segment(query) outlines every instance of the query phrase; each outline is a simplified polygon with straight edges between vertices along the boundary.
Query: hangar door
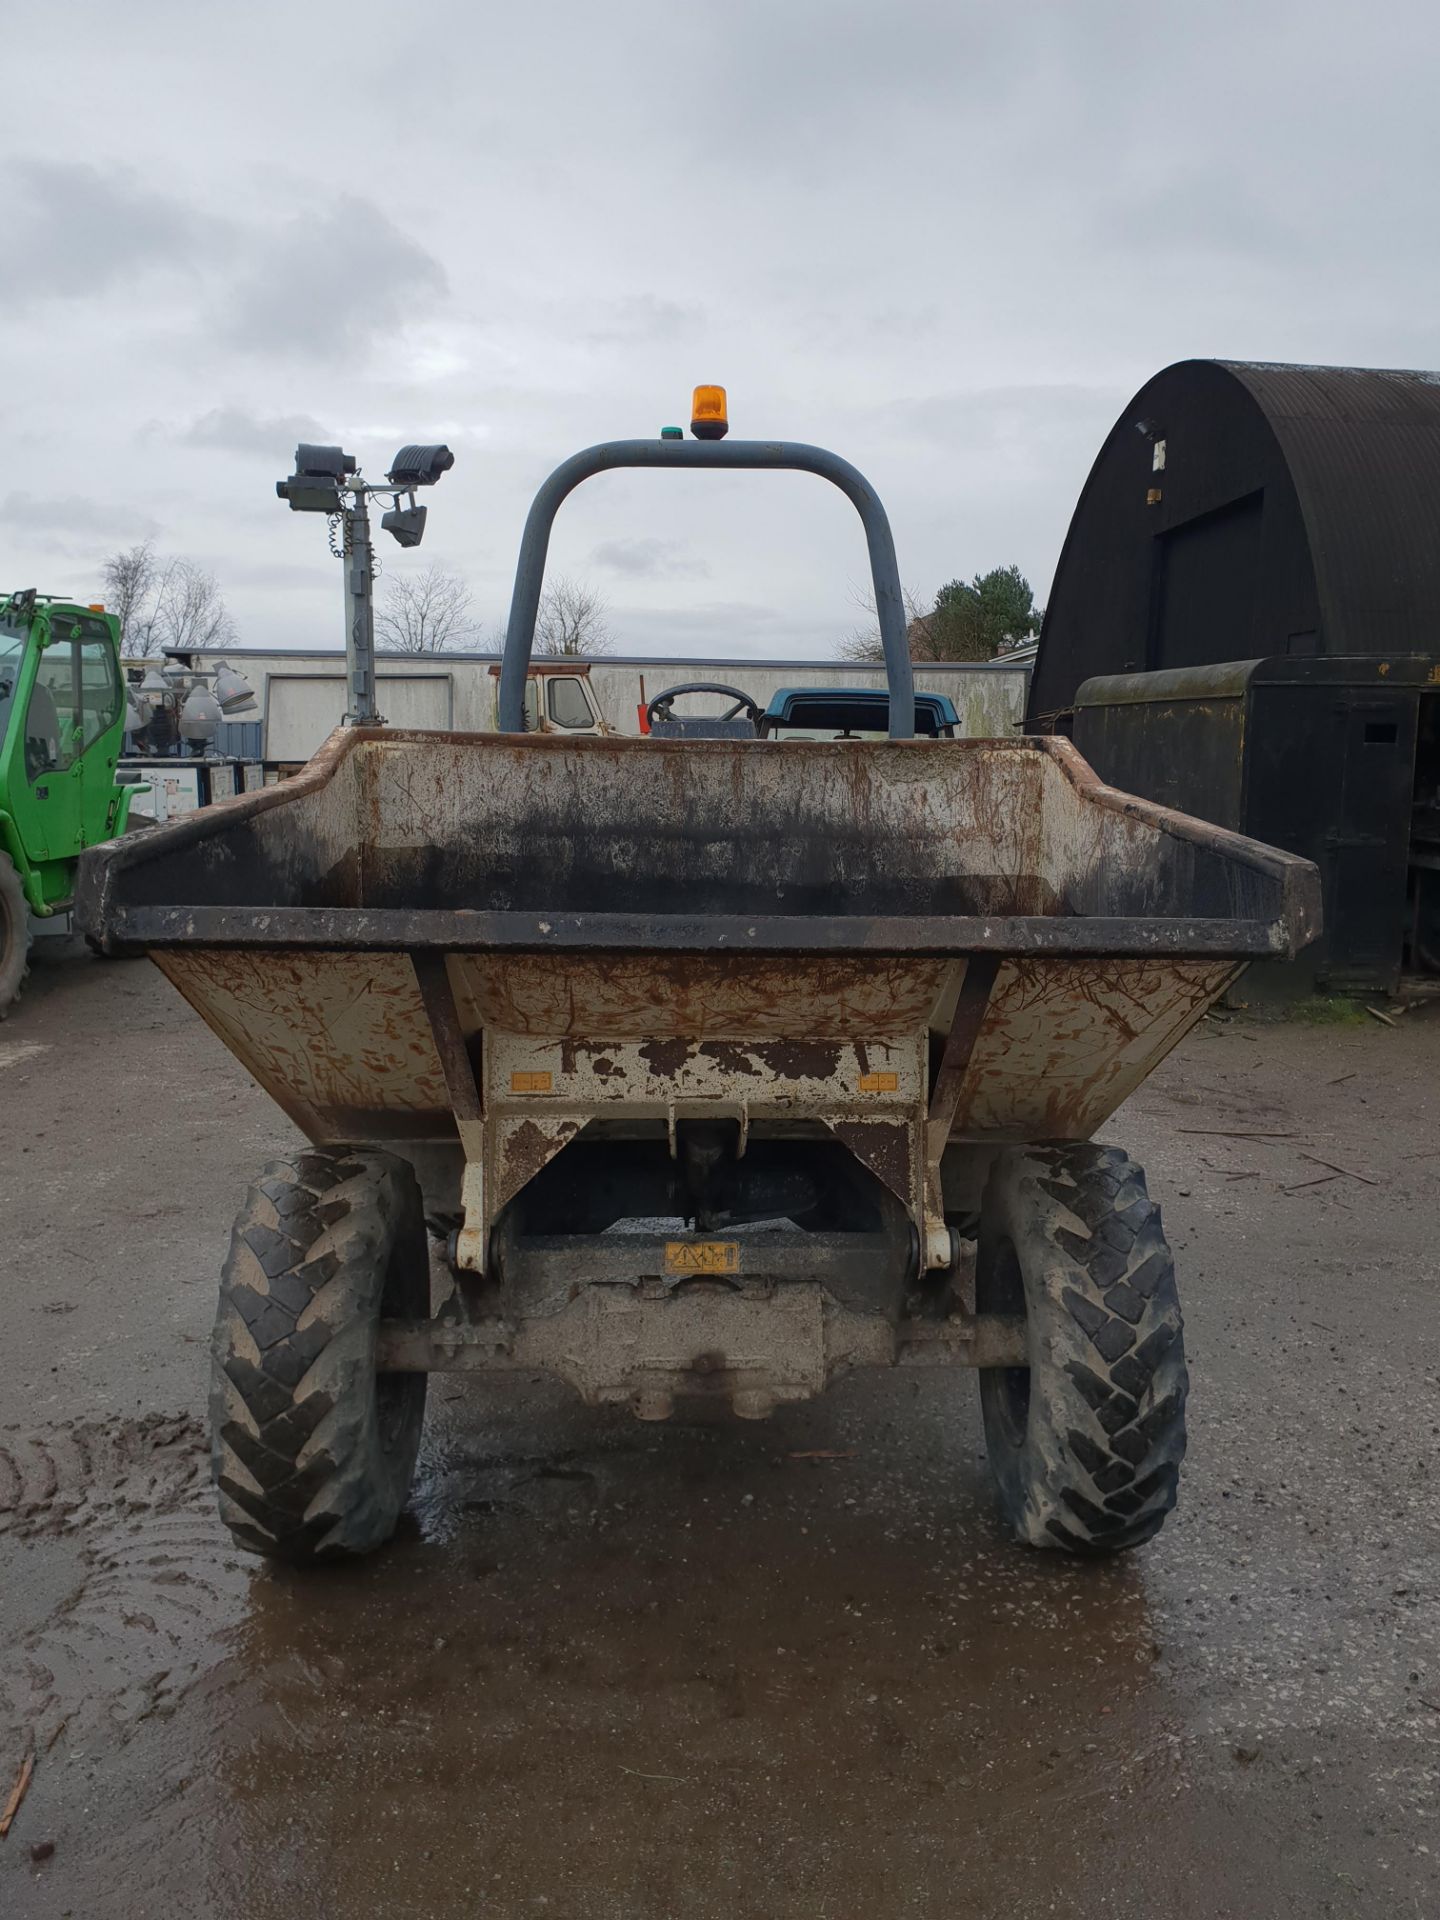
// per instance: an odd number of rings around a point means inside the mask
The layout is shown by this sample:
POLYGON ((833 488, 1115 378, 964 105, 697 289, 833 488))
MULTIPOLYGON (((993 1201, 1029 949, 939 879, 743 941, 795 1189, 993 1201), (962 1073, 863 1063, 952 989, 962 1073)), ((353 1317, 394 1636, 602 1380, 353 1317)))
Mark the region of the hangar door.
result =
MULTIPOLYGON (((307 761, 342 718, 347 700, 343 668, 333 674, 271 675, 266 676, 264 759, 273 761, 300 762, 307 761)), ((453 686, 451 674, 393 674, 379 671, 377 692, 380 709, 390 726, 444 731, 453 725, 453 686)))
POLYGON ((1259 598, 1263 492, 1257 491, 1163 532, 1158 538, 1158 589, 1152 603, 1152 637, 1148 666, 1153 669, 1179 668, 1254 657, 1255 609, 1259 598))

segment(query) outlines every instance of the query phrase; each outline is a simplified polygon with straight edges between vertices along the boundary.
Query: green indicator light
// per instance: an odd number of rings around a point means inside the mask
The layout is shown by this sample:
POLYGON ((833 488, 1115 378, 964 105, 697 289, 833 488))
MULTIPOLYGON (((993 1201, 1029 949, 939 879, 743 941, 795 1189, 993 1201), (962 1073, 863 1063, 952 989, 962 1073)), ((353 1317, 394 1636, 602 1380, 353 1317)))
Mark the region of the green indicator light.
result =
POLYGON ((679 426, 670 425, 662 428, 660 436, 662 440, 683 440, 685 431, 679 426))

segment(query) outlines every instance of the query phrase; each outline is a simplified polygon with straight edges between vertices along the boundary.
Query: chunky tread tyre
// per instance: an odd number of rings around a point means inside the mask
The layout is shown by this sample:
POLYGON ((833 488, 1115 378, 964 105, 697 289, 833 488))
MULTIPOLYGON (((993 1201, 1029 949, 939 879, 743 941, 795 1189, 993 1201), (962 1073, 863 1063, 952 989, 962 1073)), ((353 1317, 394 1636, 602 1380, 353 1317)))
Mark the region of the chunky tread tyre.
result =
POLYGON ((1141 1168, 1120 1149, 1089 1145, 1050 1149, 1007 1150, 995 1161, 982 1203, 977 1270, 979 1311, 1026 1314, 1029 1368, 981 1370, 981 1392, 987 1447, 1004 1515, 1021 1541, 1080 1554, 1106 1554, 1136 1546, 1155 1535, 1174 1506, 1186 1443, 1185 1406, 1188 1390, 1181 1317, 1171 1254, 1141 1168))
POLYGON ((0 1020, 4 1019, 10 1007, 19 997, 27 973, 31 938, 29 909, 18 872, 8 854, 0 850, 0 1020))
POLYGON ((222 1519, 240 1544, 270 1557, 300 1564, 365 1553, 390 1538, 409 1492, 423 1421, 426 1375, 375 1372, 376 1329, 383 1317, 424 1318, 429 1310, 428 1250, 418 1183, 410 1165, 385 1152, 369 1149, 309 1149, 266 1166, 237 1217, 223 1274, 212 1351, 212 1464, 222 1519))

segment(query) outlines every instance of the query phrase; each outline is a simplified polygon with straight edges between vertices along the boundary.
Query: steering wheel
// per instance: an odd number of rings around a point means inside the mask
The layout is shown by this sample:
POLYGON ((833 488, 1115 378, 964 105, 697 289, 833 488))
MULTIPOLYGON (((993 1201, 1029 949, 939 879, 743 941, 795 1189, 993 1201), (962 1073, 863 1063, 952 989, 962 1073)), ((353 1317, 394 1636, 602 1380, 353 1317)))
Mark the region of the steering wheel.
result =
POLYGON ((762 710, 753 698, 736 687, 720 683, 697 682, 681 684, 662 693, 648 702, 645 715, 647 729, 659 718, 663 723, 672 719, 672 703, 682 694, 709 693, 732 698, 735 703, 718 718, 729 721, 744 712, 757 730, 762 718, 762 710))

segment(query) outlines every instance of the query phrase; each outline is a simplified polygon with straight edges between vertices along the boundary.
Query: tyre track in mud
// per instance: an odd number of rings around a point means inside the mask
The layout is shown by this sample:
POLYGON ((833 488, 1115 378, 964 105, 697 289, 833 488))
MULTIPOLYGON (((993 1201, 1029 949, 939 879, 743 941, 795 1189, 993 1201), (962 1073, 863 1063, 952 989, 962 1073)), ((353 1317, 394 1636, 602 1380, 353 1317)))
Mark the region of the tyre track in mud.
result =
POLYGON ((188 1498, 196 1482, 203 1482, 205 1435, 200 1423, 190 1418, 155 1416, 115 1423, 79 1419, 26 1432, 13 1427, 0 1429, 0 1534, 24 1539, 70 1532, 141 1511, 172 1511, 188 1498))
POLYGON ((7 1745, 30 1740, 42 1754, 58 1740, 107 1728, 124 1740, 141 1722, 174 1709, 195 1679, 215 1661, 216 1637, 244 1580, 219 1528, 207 1471, 205 1431, 195 1419, 154 1416, 122 1422, 77 1421, 30 1430, 0 1429, 0 1546, 9 1585, 23 1606, 27 1581, 52 1586, 57 1572, 65 1590, 40 1620, 25 1625, 0 1651, 0 1736, 7 1745), (63 1554, 72 1571, 54 1564, 63 1554))

